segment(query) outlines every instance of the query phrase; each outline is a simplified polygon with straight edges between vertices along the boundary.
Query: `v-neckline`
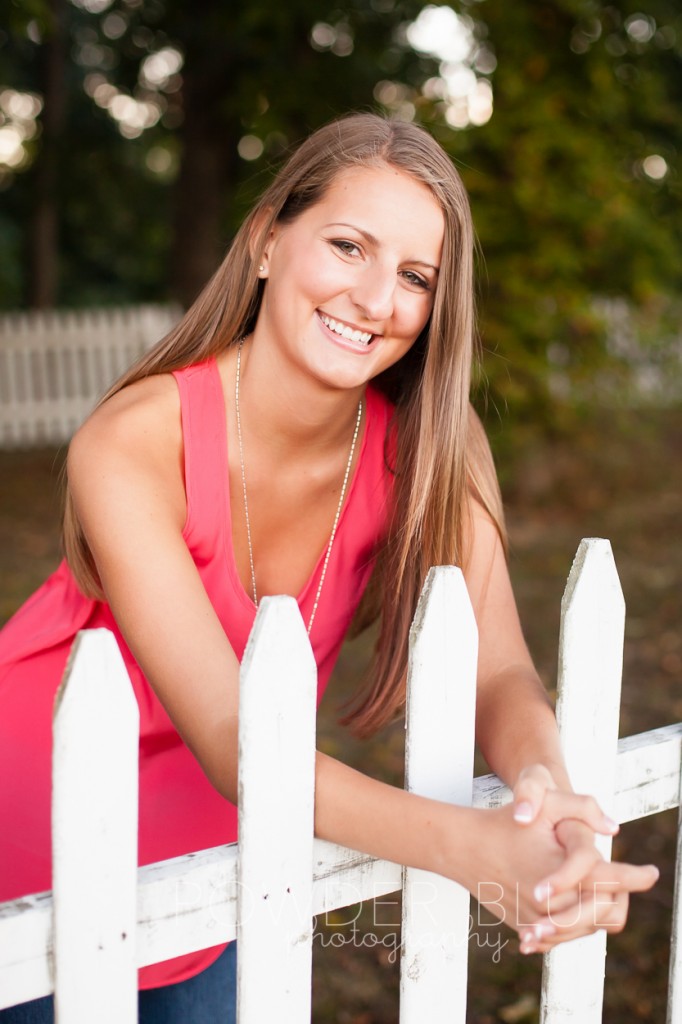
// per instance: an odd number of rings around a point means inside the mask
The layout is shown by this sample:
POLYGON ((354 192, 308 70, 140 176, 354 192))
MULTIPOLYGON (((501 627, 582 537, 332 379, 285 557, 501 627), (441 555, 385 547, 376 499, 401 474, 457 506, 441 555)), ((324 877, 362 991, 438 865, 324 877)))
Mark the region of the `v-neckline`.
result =
MULTIPOLYGON (((245 589, 237 568, 234 547, 231 506, 231 494, 229 474, 229 455, 227 406, 220 371, 215 356, 211 362, 216 385, 218 389, 222 413, 220 431, 224 465, 223 481, 224 509, 223 521, 224 525, 224 542, 227 566, 232 578, 234 588, 240 599, 255 612, 257 607, 252 597, 245 589)), ((337 526, 337 536, 353 497, 360 466, 364 457, 370 425, 370 405, 373 399, 371 387, 365 389, 362 431, 362 436, 358 456, 347 487, 347 491, 337 526)), ((319 577, 329 544, 328 540, 319 555, 311 573, 296 599, 299 609, 308 597, 313 584, 319 577)))

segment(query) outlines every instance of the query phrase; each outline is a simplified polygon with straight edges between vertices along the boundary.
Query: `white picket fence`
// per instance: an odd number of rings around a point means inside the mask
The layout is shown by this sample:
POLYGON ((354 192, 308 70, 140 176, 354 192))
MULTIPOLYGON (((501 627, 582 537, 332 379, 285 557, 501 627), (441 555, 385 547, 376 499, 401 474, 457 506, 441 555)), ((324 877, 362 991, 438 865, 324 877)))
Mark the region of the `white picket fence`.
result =
MULTIPOLYGON (((453 882, 313 839, 316 668, 297 606, 290 597, 264 599, 242 662, 240 705, 240 842, 136 869, 138 708, 114 639, 106 630, 80 633, 56 703, 54 767, 54 890, 0 905, 0 1008, 55 992, 59 1024, 123 1024, 136 1021, 136 968, 239 937, 238 996, 240 1024, 304 1024, 311 1015, 311 961, 314 915, 403 889, 400 1007, 401 1024, 463 1024, 466 1010, 470 896, 453 882)), ((682 723, 617 740, 624 617, 623 599, 608 540, 586 540, 580 546, 564 595, 560 645, 558 715, 569 769, 577 789, 593 793, 618 822, 626 822, 679 805, 682 723)), ((510 794, 494 775, 472 779, 477 632, 463 579, 456 567, 431 570, 412 628, 407 719, 407 784, 410 789, 446 801, 498 807, 510 794)), ((602 1015, 606 938, 599 933, 562 947, 545 958, 541 1000, 542 1024, 597 1024, 602 1015)), ((667 1024, 682 1022, 681 944, 677 942, 681 885, 676 884, 667 1024)))
POLYGON ((179 319, 180 310, 175 306, 143 305, 119 308, 17 313, 0 316, 0 449, 66 442, 87 416, 102 393, 138 358, 164 336, 179 319))

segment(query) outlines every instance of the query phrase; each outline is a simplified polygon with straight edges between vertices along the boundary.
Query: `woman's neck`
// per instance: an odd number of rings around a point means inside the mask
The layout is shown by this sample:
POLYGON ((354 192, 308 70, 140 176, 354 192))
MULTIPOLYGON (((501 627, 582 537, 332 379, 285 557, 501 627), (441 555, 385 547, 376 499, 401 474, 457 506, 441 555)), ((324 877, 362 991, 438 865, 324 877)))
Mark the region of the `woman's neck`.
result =
MULTIPOLYGON (((296 367, 273 347, 260 346, 249 336, 242 345, 240 363, 239 400, 241 416, 248 425, 248 431, 259 443, 284 456, 298 449, 334 450, 341 444, 345 446, 353 431, 359 402, 364 394, 365 387, 349 390, 335 389, 315 379, 296 367)), ((238 351, 236 345, 224 354, 223 381, 228 395, 234 396, 237 371, 238 351)))

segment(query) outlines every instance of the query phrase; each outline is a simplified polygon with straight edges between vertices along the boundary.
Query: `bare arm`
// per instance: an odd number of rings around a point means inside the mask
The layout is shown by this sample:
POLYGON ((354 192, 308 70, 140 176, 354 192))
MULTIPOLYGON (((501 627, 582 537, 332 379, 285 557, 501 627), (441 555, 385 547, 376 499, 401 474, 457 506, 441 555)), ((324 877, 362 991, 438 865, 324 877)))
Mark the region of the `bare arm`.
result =
POLYGON ((182 463, 182 448, 178 394, 173 378, 153 378, 122 392, 98 411, 72 441, 68 459, 68 475, 78 514, 94 556, 104 591, 124 637, 182 737, 214 786, 230 800, 236 796, 236 743, 239 664, 211 604, 181 533, 186 514, 182 463))
POLYGON ((522 770, 531 764, 545 764, 560 787, 571 789, 564 765, 553 709, 533 664, 522 632, 502 545, 495 526, 480 506, 474 506, 473 527, 465 575, 479 630, 479 661, 477 691, 477 741, 489 765, 504 781, 513 786, 522 770))

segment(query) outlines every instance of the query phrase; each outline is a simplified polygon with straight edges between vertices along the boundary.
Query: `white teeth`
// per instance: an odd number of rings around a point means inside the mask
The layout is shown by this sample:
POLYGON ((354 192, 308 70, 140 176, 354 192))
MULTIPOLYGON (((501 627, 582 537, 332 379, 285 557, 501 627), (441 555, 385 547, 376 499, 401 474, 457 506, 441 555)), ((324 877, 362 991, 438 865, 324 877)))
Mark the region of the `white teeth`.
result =
POLYGON ((368 345, 374 334, 367 332, 363 332, 359 330, 354 330, 349 326, 337 321, 330 317, 324 314, 320 314, 320 318, 325 325, 340 336, 361 344, 368 345))

